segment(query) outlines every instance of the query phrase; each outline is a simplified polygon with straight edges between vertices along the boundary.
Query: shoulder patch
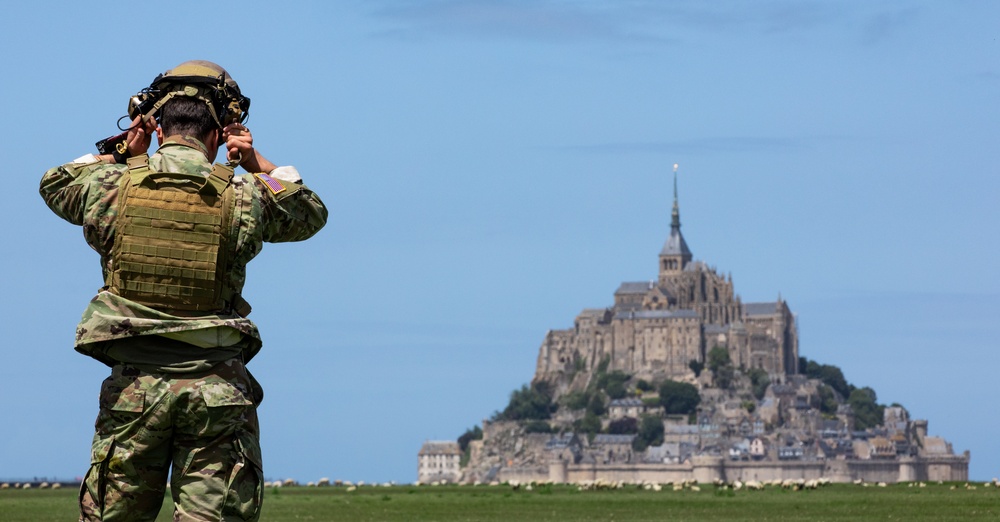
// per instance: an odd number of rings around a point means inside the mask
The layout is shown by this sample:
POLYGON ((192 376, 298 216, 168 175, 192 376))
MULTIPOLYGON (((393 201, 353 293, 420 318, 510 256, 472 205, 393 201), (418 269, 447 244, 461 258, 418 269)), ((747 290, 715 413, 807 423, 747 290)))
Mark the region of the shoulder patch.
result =
POLYGON ((265 173, 254 173, 254 176, 260 181, 269 189, 272 194, 276 195, 280 193, 285 191, 286 189, 279 181, 271 177, 265 173))

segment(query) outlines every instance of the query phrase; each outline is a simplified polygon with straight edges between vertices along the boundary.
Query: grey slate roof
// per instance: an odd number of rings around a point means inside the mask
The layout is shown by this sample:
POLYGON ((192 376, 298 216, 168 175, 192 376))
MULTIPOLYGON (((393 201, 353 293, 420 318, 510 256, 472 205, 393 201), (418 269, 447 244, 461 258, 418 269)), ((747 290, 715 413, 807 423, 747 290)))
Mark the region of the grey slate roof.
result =
POLYGON ((623 282, 616 291, 615 294, 644 294, 654 287, 654 283, 650 281, 648 282, 623 282))
POLYGON ((779 302, 759 302, 757 303, 744 303, 744 310, 746 316, 764 316, 775 315, 779 309, 779 302))
POLYGON ((711 324, 706 324, 704 327, 704 331, 706 335, 723 334, 729 332, 729 325, 724 325, 726 326, 711 324))
POLYGON ((633 398, 614 399, 609 402, 609 407, 634 407, 638 406, 640 407, 644 405, 643 401, 641 399, 633 398))
POLYGON ((632 441, 637 436, 633 434, 596 434, 593 443, 595 445, 610 445, 614 444, 621 445, 631 445, 632 441))
POLYGON ((675 227, 672 227, 670 235, 665 243, 661 252, 661 255, 678 255, 690 258, 692 255, 679 229, 679 226, 675 227))
POLYGON ((441 454, 450 455, 460 455, 461 453, 458 443, 454 441, 426 441, 423 445, 417 455, 437 455, 441 454))
POLYGON ((674 311, 664 310, 636 310, 638 311, 620 312, 615 314, 614 319, 652 319, 675 318, 695 318, 699 317, 697 312, 693 310, 678 310, 674 311))
POLYGON ((578 443, 575 439, 574 433, 570 432, 553 436, 546 444, 546 449, 563 449, 569 447, 571 444, 578 443))
POLYGON ((692 261, 685 266, 684 271, 687 272, 696 272, 700 271, 702 272, 709 271, 709 266, 702 261, 692 261))

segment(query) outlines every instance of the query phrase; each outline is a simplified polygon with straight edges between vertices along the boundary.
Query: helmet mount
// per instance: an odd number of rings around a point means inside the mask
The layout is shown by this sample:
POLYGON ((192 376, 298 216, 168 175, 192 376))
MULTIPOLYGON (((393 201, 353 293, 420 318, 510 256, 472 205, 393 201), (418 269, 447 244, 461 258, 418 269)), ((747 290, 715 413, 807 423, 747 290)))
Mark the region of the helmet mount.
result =
POLYGON ((185 62, 157 76, 149 86, 130 98, 128 109, 128 117, 131 121, 140 116, 145 120, 154 117, 159 118, 158 114, 163 105, 175 97, 193 97, 206 103, 213 119, 220 129, 232 123, 242 123, 247 120, 249 113, 250 99, 241 93, 238 85, 225 69, 211 62, 199 60, 185 62))

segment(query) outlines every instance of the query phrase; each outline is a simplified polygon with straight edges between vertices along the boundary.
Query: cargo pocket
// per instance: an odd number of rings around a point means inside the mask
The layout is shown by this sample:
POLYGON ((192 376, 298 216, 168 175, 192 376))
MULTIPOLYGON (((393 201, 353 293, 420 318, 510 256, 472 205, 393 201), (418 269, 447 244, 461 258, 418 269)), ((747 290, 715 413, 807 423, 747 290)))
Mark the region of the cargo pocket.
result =
POLYGON ((79 502, 83 520, 101 520, 105 507, 107 491, 108 469, 114 450, 114 436, 103 439, 95 439, 92 445, 91 460, 90 466, 82 482, 79 497, 79 502))
POLYGON ((113 378, 109 378, 103 382, 100 398, 100 408, 118 412, 141 413, 144 411, 145 401, 145 392, 137 386, 138 382, 129 379, 122 382, 113 378))
POLYGON ((244 391, 232 384, 225 382, 218 382, 205 384, 200 387, 200 392, 206 405, 210 407, 239 406, 252 406, 253 402, 249 399, 244 391))
POLYGON ((223 506, 223 520, 230 520, 232 516, 245 521, 255 521, 259 519, 261 506, 263 498, 263 479, 262 462, 259 444, 252 434, 240 430, 236 435, 235 442, 236 461, 230 474, 226 490, 226 496, 223 506))

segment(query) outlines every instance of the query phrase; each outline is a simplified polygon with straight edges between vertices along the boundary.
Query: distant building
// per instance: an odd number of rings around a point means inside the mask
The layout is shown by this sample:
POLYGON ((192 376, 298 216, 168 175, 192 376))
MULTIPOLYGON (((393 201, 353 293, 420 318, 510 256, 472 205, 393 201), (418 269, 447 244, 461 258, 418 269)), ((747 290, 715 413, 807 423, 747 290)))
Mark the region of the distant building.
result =
POLYGON ((457 441, 426 441, 418 453, 418 483, 425 484, 441 481, 452 483, 458 481, 461 475, 460 466, 461 452, 457 441))
POLYGON ((577 317, 571 329, 549 331, 540 347, 534 380, 554 380, 561 375, 576 374, 581 369, 591 373, 605 360, 609 370, 622 370, 644 380, 655 381, 665 378, 694 381, 695 375, 690 363, 705 363, 707 351, 716 346, 727 348, 735 366, 746 369, 757 368, 767 371, 774 383, 798 371, 798 335, 795 318, 785 300, 744 304, 735 292, 731 276, 723 276, 703 262, 694 260, 681 232, 675 179, 671 228, 670 233, 659 255, 659 274, 657 279, 646 282, 623 282, 614 294, 614 306, 602 309, 585 309, 577 317))
MULTIPOLYGON (((694 258, 681 232, 675 177, 669 236, 659 254, 656 280, 620 283, 610 307, 582 309, 569 329, 549 330, 539 348, 533 384, 546 382, 558 407, 549 423, 557 435, 529 433, 523 421, 483 421, 483 439, 471 442, 470 459, 459 480, 470 483, 500 480, 575 482, 602 480, 642 483, 652 482, 817 479, 825 477, 836 482, 960 481, 968 479, 969 452, 958 455, 944 438, 927 436, 927 420, 912 420, 902 406, 886 407, 882 425, 852 431, 855 416, 845 398, 835 394, 836 412, 825 411, 824 382, 798 373, 799 342, 796 319, 784 299, 744 304, 735 292, 732 277, 694 258), (583 411, 559 400, 563 395, 592 392, 602 376, 619 371, 627 376, 629 397, 612 400, 600 421, 607 432, 612 422, 649 416, 663 421, 663 443, 637 451, 633 446, 635 435, 602 433, 574 434, 583 411), (658 394, 639 384, 640 380, 655 387, 667 379, 695 385, 701 402, 690 415, 670 415, 651 398, 658 394), (706 368, 708 352, 717 347, 727 350, 736 378, 722 387, 706 368), (770 383, 761 395, 755 387, 761 372, 748 370, 764 370, 770 383), (646 403, 633 394, 643 392, 646 403)), ((426 470, 421 449, 421 482, 443 477, 450 468, 444 468, 448 450, 429 448, 426 470)))
POLYGON ((624 398, 611 400, 608 407, 609 419, 614 420, 628 417, 635 418, 639 418, 642 414, 646 412, 646 407, 643 401, 638 398, 624 398))

